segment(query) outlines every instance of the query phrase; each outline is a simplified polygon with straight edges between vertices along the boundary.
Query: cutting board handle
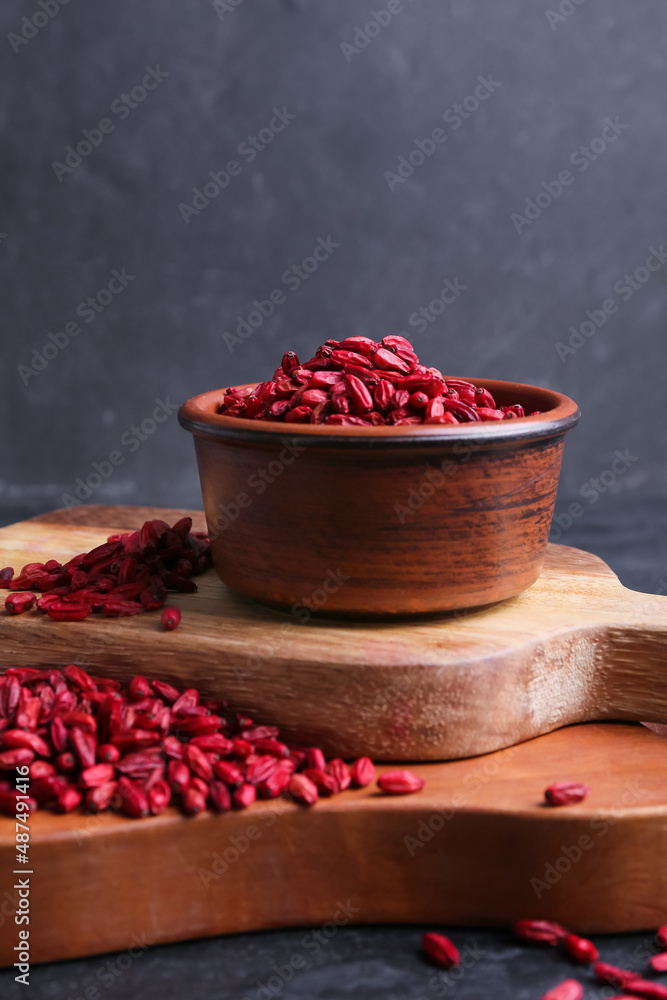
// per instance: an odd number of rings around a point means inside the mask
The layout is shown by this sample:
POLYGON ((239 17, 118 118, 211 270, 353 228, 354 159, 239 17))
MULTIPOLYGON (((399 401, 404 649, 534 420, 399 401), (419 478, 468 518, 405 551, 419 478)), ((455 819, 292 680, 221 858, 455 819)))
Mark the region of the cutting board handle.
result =
POLYGON ((601 663, 600 678, 603 689, 605 713, 609 718, 667 723, 667 596, 642 594, 625 590, 624 598, 617 611, 619 624, 607 626, 607 649, 608 663, 601 663))
MULTIPOLYGON (((164 634, 150 615, 120 621, 99 616, 77 628, 37 614, 0 616, 0 657, 18 666, 61 667, 70 657, 93 672, 125 680, 137 672, 153 673, 178 686, 199 688, 211 697, 226 697, 233 709, 277 722, 294 742, 316 744, 334 757, 370 756, 379 761, 457 759, 491 752, 575 723, 607 719, 667 723, 667 598, 630 592, 599 557, 572 547, 550 544, 540 579, 516 598, 464 614, 426 621, 356 622, 347 625, 315 617, 304 626, 242 598, 222 586, 212 572, 198 579, 199 592, 173 598, 184 614, 179 630, 164 634)), ((0 529, 0 565, 18 565, 53 556, 63 559, 96 545, 113 532, 130 529, 154 516, 172 523, 188 511, 130 508, 80 507, 0 529)), ((203 526, 203 516, 192 511, 198 528, 203 526)))

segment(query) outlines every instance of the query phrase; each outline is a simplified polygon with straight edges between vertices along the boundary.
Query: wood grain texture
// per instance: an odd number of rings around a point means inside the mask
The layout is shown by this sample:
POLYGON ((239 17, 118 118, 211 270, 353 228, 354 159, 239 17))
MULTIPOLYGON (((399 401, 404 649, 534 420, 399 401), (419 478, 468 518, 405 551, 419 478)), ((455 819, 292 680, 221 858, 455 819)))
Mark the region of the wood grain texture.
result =
MULTIPOLYGON (((31 936, 33 961, 48 961, 220 933, 343 922, 431 922, 503 927, 520 917, 552 918, 584 933, 649 929, 667 921, 667 784, 667 740, 642 726, 595 723, 566 728, 478 758, 412 766, 428 783, 419 795, 387 799, 374 790, 349 791, 306 810, 285 801, 259 802, 246 811, 186 819, 175 810, 139 822, 108 814, 55 816, 42 810, 31 819, 31 936), (558 779, 586 781, 593 789, 587 800, 573 807, 552 810, 541 804, 544 787, 558 779)), ((176 633, 163 633, 155 616, 59 624, 35 615, 0 616, 1 666, 81 664, 124 680, 138 671, 231 697, 232 703, 347 757, 368 750, 376 756, 460 757, 597 714, 665 720, 665 600, 626 592, 608 567, 587 553, 550 545, 543 575, 530 591, 500 606, 429 622, 360 624, 310 620, 306 625, 231 593, 212 572, 202 579, 200 593, 173 597, 185 615, 176 633)), ((72 555, 102 541, 113 530, 129 530, 151 515, 173 520, 185 512, 130 508, 75 508, 0 530, 0 564, 22 565, 25 561, 72 555)), ((14 823, 0 816, 0 860, 4 921, 11 921, 14 823)), ((0 935, 0 963, 12 964, 13 935, 0 935)))
MULTIPOLYGON (((475 759, 413 767, 427 782, 421 793, 393 799, 379 795, 373 786, 320 801, 311 811, 281 800, 258 802, 246 811, 186 819, 172 808, 159 817, 136 821, 108 814, 58 816, 39 811, 31 820, 31 940, 33 961, 47 961, 209 935, 282 927, 319 927, 337 917, 351 923, 405 922, 503 927, 522 917, 554 919, 581 933, 649 930, 667 922, 667 784, 667 741, 638 725, 593 724, 568 728, 503 751, 475 759), (555 809, 541 805, 544 787, 560 778, 588 781, 593 790, 583 804, 555 809)), ((0 864, 5 918, 12 919, 11 884, 14 850, 14 824, 0 816, 0 864)), ((0 964, 11 964, 15 934, 0 934, 0 964)))
MULTIPOLYGON (((212 571, 199 579, 199 593, 169 597, 184 612, 181 627, 170 634, 161 629, 157 614, 125 619, 91 618, 81 623, 59 623, 33 613, 21 616, 0 615, 1 666, 61 666, 72 660, 92 670, 125 680, 140 671, 181 686, 193 685, 264 721, 276 721, 291 738, 320 745, 329 753, 351 758, 366 753, 379 760, 442 760, 489 752, 575 722, 599 719, 667 722, 667 598, 628 592, 602 561, 586 552, 550 544, 541 577, 527 592, 502 604, 428 621, 378 623, 309 619, 306 623, 237 595, 222 584, 212 571)), ((173 520, 183 512, 154 509, 86 507, 0 529, 0 564, 18 567, 28 561, 68 557, 103 541, 110 532, 134 528, 149 514, 173 520)))
POLYGON ((475 384, 488 388, 500 405, 520 401, 528 412, 541 411, 526 419, 441 425, 343 427, 320 424, 294 424, 229 417, 219 412, 226 389, 196 395, 181 406, 178 418, 194 439, 214 565, 221 579, 239 593, 289 611, 302 601, 317 605, 325 614, 350 618, 389 617, 430 614, 476 607, 515 596, 534 583, 541 571, 556 497, 565 434, 579 419, 577 403, 551 390, 499 381, 474 379, 475 384))

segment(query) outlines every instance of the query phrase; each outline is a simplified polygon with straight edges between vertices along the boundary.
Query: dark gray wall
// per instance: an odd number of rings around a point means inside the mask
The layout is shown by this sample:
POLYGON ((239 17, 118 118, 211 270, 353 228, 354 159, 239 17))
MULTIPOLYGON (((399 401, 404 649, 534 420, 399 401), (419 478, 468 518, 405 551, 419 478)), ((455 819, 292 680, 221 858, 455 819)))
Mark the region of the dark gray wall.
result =
POLYGON ((20 20, 42 10, 36 2, 3 2, 0 19, 4 183, 0 219, 0 263, 3 277, 0 508, 53 508, 115 450, 123 459, 89 501, 200 504, 192 442, 172 414, 140 443, 131 428, 150 418, 158 399, 174 405, 198 391, 269 375, 286 347, 307 355, 326 336, 411 332, 422 359, 450 373, 521 379, 558 388, 578 399, 585 417, 569 438, 562 493, 565 503, 600 473, 609 493, 662 496, 667 492, 665 394, 667 263, 640 276, 636 291, 615 283, 667 243, 664 190, 667 8, 662 0, 552 0, 406 0, 363 49, 342 51, 375 11, 386 21, 387 0, 217 0, 71 0, 36 30, 20 20), (287 299, 248 339, 229 350, 222 335, 279 286, 287 299), (241 170, 208 206, 185 222, 179 207, 233 158, 241 170), (393 192, 384 175, 437 127, 446 138, 393 192), (423 333, 407 324, 409 315, 438 296, 446 277, 467 287, 423 333), (309 254, 320 236, 340 244, 299 289, 291 290, 280 277, 309 254), (515 226, 510 218, 567 168, 573 181, 532 222, 515 226), (617 309, 597 332, 561 358, 556 348, 608 298, 617 309), (90 323, 76 306, 108 285, 113 269, 135 276, 90 323), (105 117, 113 128, 74 170, 53 167, 105 117), (295 116, 253 160, 238 145, 270 124, 275 107, 295 116), (167 74, 134 109, 113 102, 142 82, 148 66, 167 74), (465 120, 442 114, 474 93, 480 76, 488 80, 487 96, 465 120), (573 152, 604 134, 606 118, 618 122, 589 164, 573 152), (39 358, 51 332, 65 346, 37 372, 39 358), (67 340, 66 324, 75 322, 81 332, 67 340), (627 457, 611 471, 617 449, 627 457))

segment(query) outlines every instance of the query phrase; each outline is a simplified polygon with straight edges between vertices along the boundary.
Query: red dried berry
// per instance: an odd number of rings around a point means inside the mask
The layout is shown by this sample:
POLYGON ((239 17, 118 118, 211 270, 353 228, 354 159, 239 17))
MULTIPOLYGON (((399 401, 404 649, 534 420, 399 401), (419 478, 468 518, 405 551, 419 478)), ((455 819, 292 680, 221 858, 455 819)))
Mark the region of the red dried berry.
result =
POLYGON ((367 757, 361 757, 354 762, 350 768, 350 772, 353 785, 357 787, 366 787, 372 782, 375 776, 375 767, 372 761, 367 757))
POLYGON ((159 779, 149 788, 148 795, 150 811, 152 815, 159 815, 166 809, 169 804, 171 797, 171 789, 164 779, 159 779))
POLYGON ((544 794, 547 804, 551 806, 559 806, 578 803, 584 799, 590 791, 590 787, 584 784, 575 782, 562 781, 553 784, 546 789, 544 794))
POLYGON ((105 784, 113 779, 114 775, 114 765, 106 763, 100 763, 82 770, 79 776, 79 786, 84 789, 90 789, 105 784))
POLYGON ((204 797, 204 801, 208 798, 209 790, 209 785, 205 780, 197 776, 193 776, 188 787, 197 791, 204 797))
POLYGON ((574 934, 568 934, 563 941, 564 947, 568 954, 579 963, 588 964, 599 961, 599 951, 590 940, 578 936, 574 934))
POLYGON ((176 630, 181 620, 181 610, 175 607, 165 607, 162 612, 161 617, 161 623, 164 629, 168 631, 176 630))
POLYGON ((377 783, 380 789, 386 794, 397 795, 408 794, 420 791, 425 785, 425 780, 419 777, 409 770, 403 769, 386 772, 379 777, 377 783))
POLYGON ((68 743, 68 730, 60 718, 56 716, 52 721, 49 728, 52 742, 56 751, 61 752, 66 750, 68 743))
POLYGON ((298 802, 307 805, 312 805, 316 803, 319 797, 319 792, 317 786, 307 777, 303 774, 294 774, 290 779, 288 787, 289 794, 298 802))
POLYGON ((59 812, 66 813, 70 812, 78 806, 81 802, 83 797, 80 791, 73 786, 69 786, 60 792, 57 799, 56 807, 59 812))
MULTIPOLYGON (((263 754, 268 754, 280 759, 288 756, 289 750, 288 746, 284 743, 271 737, 272 738, 258 739, 255 743, 255 752, 263 754)), ((231 740, 230 742, 230 751, 231 749, 231 740)))
POLYGON ((72 621, 80 621, 84 620, 92 614, 92 608, 86 603, 77 604, 65 602, 65 600, 50 603, 46 609, 47 614, 52 620, 65 622, 72 621))
POLYGON ((231 796, 226 784, 222 781, 212 780, 209 786, 209 794, 214 807, 221 812, 231 809, 231 796))
POLYGON ((460 960, 460 955, 459 951, 450 939, 444 935, 434 932, 428 932, 423 935, 422 943, 422 947, 425 953, 435 962, 443 967, 448 968, 459 964, 460 960))
POLYGON ((133 700, 138 701, 144 698, 151 697, 153 693, 152 687, 149 681, 142 675, 137 675, 132 678, 129 684, 129 695, 133 700))
POLYGON ((16 748, 18 749, 7 750, 0 753, 0 770, 13 770, 18 767, 32 764, 34 757, 34 752, 28 748, 16 748))
MULTIPOLYGON (((370 779, 374 769, 367 757, 354 763, 352 770, 338 757, 327 763, 320 749, 292 747, 280 740, 277 725, 255 725, 248 716, 224 717, 225 700, 202 698, 194 687, 180 693, 167 684, 136 675, 127 687, 110 678, 92 678, 78 666, 70 665, 62 672, 32 668, 10 669, 0 680, 0 765, 9 771, 24 763, 29 766, 32 798, 25 809, 53 803, 61 811, 71 811, 83 801, 86 809, 95 813, 111 807, 133 818, 161 814, 174 793, 186 815, 195 815, 208 805, 220 811, 251 806, 257 795, 270 799, 289 791, 292 800, 312 804, 321 795, 332 795, 350 786, 354 774, 356 784, 370 779), (310 763, 320 765, 295 776, 295 770, 310 763), (35 752, 45 759, 34 761, 35 752)), ((8 780, 0 779, 0 811, 12 815, 18 810, 17 797, 8 780)), ((152 522, 145 534, 150 544, 168 535, 152 522)))
POLYGON ((56 768, 51 764, 46 761, 39 760, 33 762, 30 766, 30 776, 31 780, 35 780, 39 778, 50 776, 56 774, 56 768))
POLYGON ((193 816, 203 811, 206 807, 206 795, 194 786, 189 786, 182 794, 181 801, 184 812, 189 816, 193 816))
POLYGON ((30 749, 39 756, 47 757, 50 756, 50 749, 47 743, 39 736, 35 733, 20 729, 8 729, 0 734, 0 740, 2 743, 3 747, 14 749, 22 748, 26 749, 30 749))
POLYGON ((232 797, 233 803, 236 808, 245 808, 252 804, 256 798, 256 789, 254 785, 250 784, 243 784, 233 792, 232 797))
POLYGON ((461 379, 445 379, 438 370, 421 365, 411 344, 405 338, 385 337, 380 344, 368 338, 352 336, 340 342, 330 341, 320 347, 313 358, 287 369, 293 361, 288 352, 271 379, 253 386, 229 388, 219 409, 226 417, 347 426, 372 426, 390 423, 396 426, 415 424, 456 424, 460 422, 517 419, 525 415, 521 404, 497 407, 492 395, 488 390, 461 379))
POLYGON ((308 768, 302 773, 316 786, 321 797, 328 797, 338 793, 339 789, 337 782, 333 776, 315 768, 308 768))
POLYGON ((84 804, 85 809, 91 812, 100 812, 109 808, 117 794, 118 782, 113 780, 89 789, 85 795, 84 804))
POLYGON ((119 749, 112 744, 100 744, 97 749, 97 758, 102 763, 109 763, 113 764, 119 760, 121 755, 119 749))
POLYGON ((307 748, 306 755, 306 760, 308 768, 316 768, 317 770, 324 771, 326 770, 326 759, 321 749, 315 747, 307 748))
POLYGON ((343 791, 349 787, 351 783, 351 775, 350 770, 342 759, 335 758, 329 761, 327 770, 331 777, 336 781, 339 791, 343 791))
MULTIPOLYGON (((37 601, 37 607, 55 621, 81 621, 97 610, 110 617, 123 617, 162 607, 167 597, 167 588, 189 593, 197 590, 196 584, 188 577, 197 572, 203 572, 210 564, 210 540, 204 533, 190 532, 191 518, 183 518, 171 528, 166 522, 157 519, 145 523, 140 531, 110 536, 107 542, 71 559, 63 567, 58 560, 26 564, 16 579, 11 568, 0 574, 0 585, 10 586, 13 591, 32 591, 36 588, 47 593, 37 601)), ((24 593, 10 596, 7 610, 19 614, 35 604, 35 594, 24 593)))
POLYGON ((66 777, 60 774, 56 774, 40 778, 31 782, 30 787, 30 794, 41 804, 50 802, 58 797, 62 791, 68 787, 68 781, 66 777))
POLYGON ((168 781, 171 788, 174 793, 181 794, 188 788, 191 778, 191 774, 188 767, 183 761, 175 760, 170 760, 168 766, 168 781))
POLYGON ((624 970, 608 963, 601 963, 595 964, 594 969, 595 975, 599 982, 611 985, 624 990, 626 986, 631 980, 638 978, 636 973, 629 970, 624 970))
POLYGON ((246 759, 246 770, 245 777, 247 782, 256 785, 266 780, 275 770, 277 766, 277 761, 272 755, 252 755, 252 760, 250 757, 246 759))
POLYGON ((96 741, 94 735, 91 734, 78 727, 74 727, 70 730, 69 737, 71 747, 78 759, 82 768, 92 767, 96 762, 96 741))
POLYGON ((184 760, 190 768, 193 773, 206 781, 210 781, 213 776, 213 767, 211 762, 202 750, 196 745, 190 743, 184 747, 184 760))
POLYGON ((0 790, 0 813, 17 818, 19 822, 23 822, 23 809, 27 809, 30 814, 38 809, 38 802, 35 798, 22 799, 23 805, 20 810, 17 804, 18 802, 18 794, 15 789, 0 790))
POLYGON ((518 920, 514 926, 514 934, 522 940, 538 944, 556 945, 567 937, 569 933, 567 929, 555 922, 539 920, 518 920))
POLYGON ((259 796, 263 798, 276 798, 287 789, 291 779, 292 773, 277 767, 269 777, 257 785, 257 791, 259 796))
POLYGON ((97 690, 97 686, 88 673, 74 664, 70 664, 64 668, 63 673, 64 677, 73 685, 83 693, 91 693, 97 690))
POLYGON ((164 682, 157 680, 153 680, 152 685, 157 694, 172 705, 179 697, 179 692, 172 686, 164 682))
POLYGON ((216 775, 229 786, 233 788, 240 786, 244 782, 243 773, 238 766, 231 762, 221 761, 213 763, 213 769, 216 775))
POLYGON ((5 601, 5 609, 11 614, 19 615, 28 611, 35 605, 37 599, 35 594, 23 592, 17 592, 9 595, 5 601))
POLYGON ((623 988, 626 992, 638 997, 645 998, 645 1000, 667 1000, 667 986, 658 983, 653 981, 645 980, 637 977, 624 983, 623 988))
POLYGON ((223 756, 231 753, 233 746, 232 741, 228 739, 221 733, 213 733, 205 735, 191 737, 190 745, 198 746, 203 751, 218 754, 223 756))
POLYGON ((577 981, 572 979, 568 979, 563 981, 549 990, 543 995, 542 1000, 581 1000, 584 992, 583 986, 577 981))
POLYGON ((142 818, 148 815, 149 811, 149 804, 147 796, 144 790, 137 784, 127 777, 125 775, 119 779, 117 792, 119 800, 120 810, 126 815, 132 818, 142 818))
POLYGON ((76 758, 74 756, 71 752, 65 752, 58 755, 55 759, 55 766, 58 772, 67 774, 75 770, 77 766, 76 758))

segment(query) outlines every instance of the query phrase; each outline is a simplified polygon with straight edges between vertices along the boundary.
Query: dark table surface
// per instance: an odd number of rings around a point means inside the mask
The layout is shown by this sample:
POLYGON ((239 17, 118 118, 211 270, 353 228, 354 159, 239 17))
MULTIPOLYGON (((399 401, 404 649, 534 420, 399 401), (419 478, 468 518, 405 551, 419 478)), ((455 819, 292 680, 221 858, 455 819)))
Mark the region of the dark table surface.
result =
MULTIPOLYGON (((406 926, 340 927, 316 949, 312 936, 304 941, 306 929, 238 935, 149 948, 130 957, 127 953, 32 967, 29 989, 13 982, 13 972, 0 972, 0 997, 7 1000, 27 996, 37 1000, 165 1000, 273 1000, 339 1000, 362 997, 372 1000, 435 1000, 440 997, 480 1000, 484 998, 532 1000, 563 979, 575 977, 585 986, 585 1000, 604 1000, 616 991, 597 985, 590 970, 572 965, 557 949, 521 947, 508 932, 466 928, 441 928, 406 926), (447 972, 430 965, 420 954, 420 938, 425 929, 444 929, 466 956, 460 969, 447 972), (289 978, 287 967, 294 956, 302 956, 303 966, 289 978)), ((667 595, 667 500, 632 501, 608 495, 557 540, 561 543, 584 548, 603 557, 629 588, 667 595)), ((651 933, 596 937, 603 960, 645 972, 648 955, 653 952, 651 933)), ((4 523, 22 518, 24 511, 6 513, 4 523)), ((667 975, 655 977, 667 984, 667 975)))

